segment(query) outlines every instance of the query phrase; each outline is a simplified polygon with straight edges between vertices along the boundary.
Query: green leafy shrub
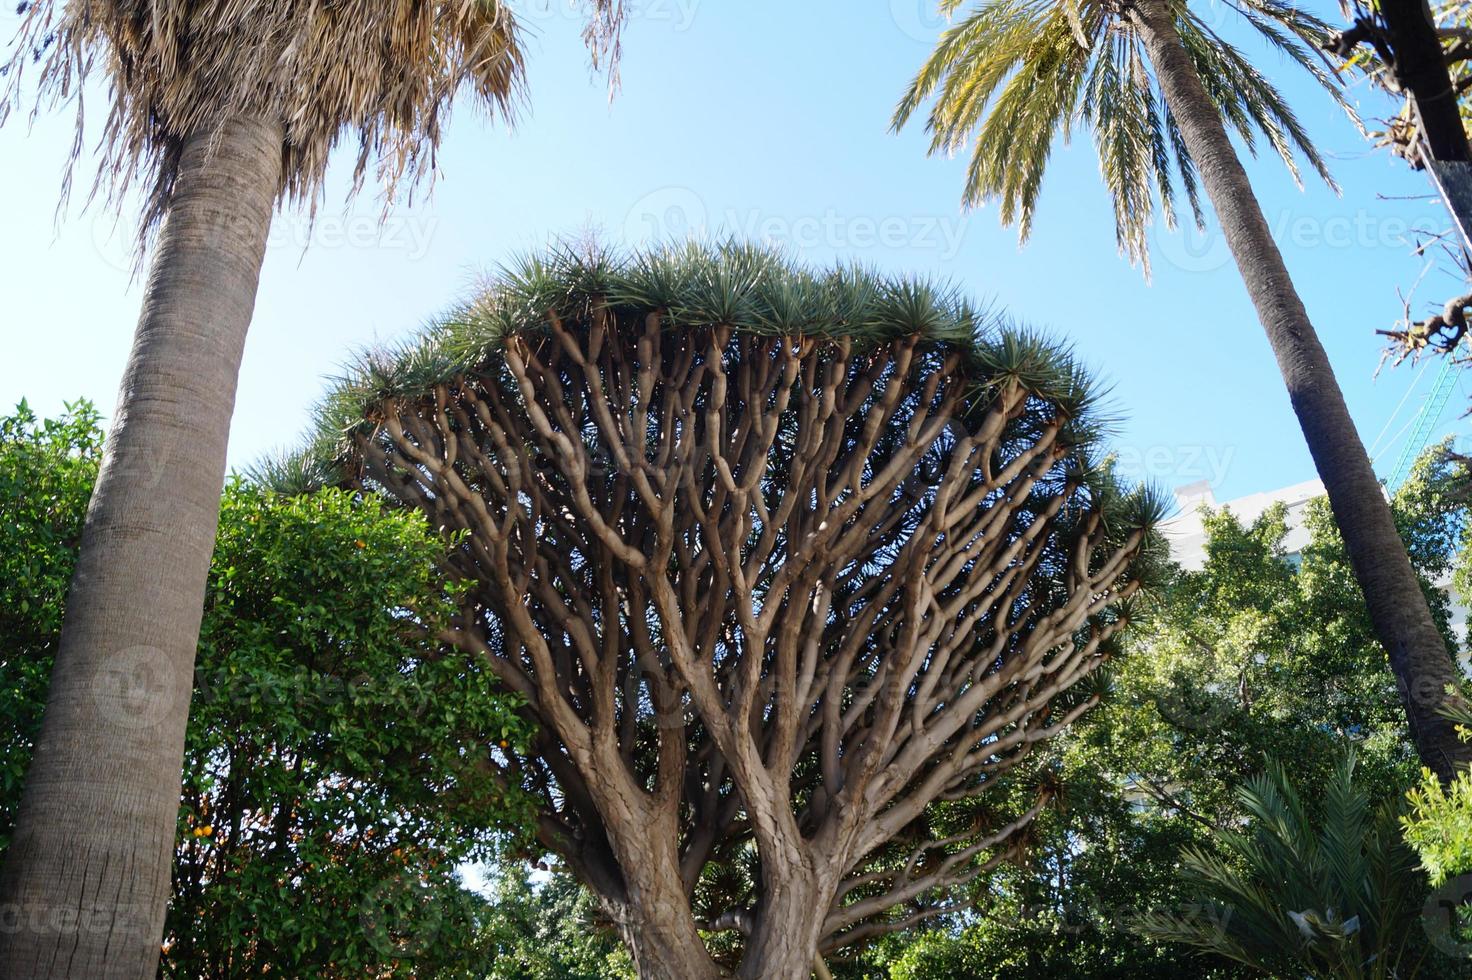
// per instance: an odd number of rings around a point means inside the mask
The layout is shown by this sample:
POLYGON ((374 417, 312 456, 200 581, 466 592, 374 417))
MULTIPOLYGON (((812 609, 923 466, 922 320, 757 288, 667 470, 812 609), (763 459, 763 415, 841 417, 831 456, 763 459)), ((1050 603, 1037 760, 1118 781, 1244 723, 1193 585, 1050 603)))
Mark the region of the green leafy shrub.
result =
MULTIPOLYGON (((416 513, 385 510, 374 497, 335 489, 287 497, 236 480, 226 489, 200 638, 182 792, 174 883, 164 942, 164 975, 189 977, 267 974, 296 977, 484 977, 492 955, 482 933, 489 906, 461 883, 456 868, 520 840, 502 829, 531 826, 521 799, 500 790, 491 754, 525 742, 529 734, 516 700, 499 690, 486 664, 442 649, 434 636, 454 610, 453 589, 437 570, 446 544, 416 513)), ((0 660, 0 706, 15 723, 0 734, 0 827, 9 828, 33 744, 64 613, 64 602, 103 439, 95 410, 79 402, 58 419, 40 422, 24 404, 0 422, 0 628, 7 639, 0 660)))
POLYGON ((26 768, 40 723, 55 644, 61 629, 66 591, 73 571, 86 510, 101 458, 102 434, 96 409, 85 401, 70 403, 56 419, 40 420, 23 400, 12 414, 0 417, 0 639, 0 715, 8 723, 0 728, 0 852, 8 843, 26 768))
POLYGON ((1403 819, 1406 840, 1417 853, 1434 886, 1440 886, 1449 879, 1472 872, 1472 775, 1462 771, 1449 786, 1445 786, 1428 770, 1423 770, 1422 783, 1407 793, 1411 808, 1403 819))

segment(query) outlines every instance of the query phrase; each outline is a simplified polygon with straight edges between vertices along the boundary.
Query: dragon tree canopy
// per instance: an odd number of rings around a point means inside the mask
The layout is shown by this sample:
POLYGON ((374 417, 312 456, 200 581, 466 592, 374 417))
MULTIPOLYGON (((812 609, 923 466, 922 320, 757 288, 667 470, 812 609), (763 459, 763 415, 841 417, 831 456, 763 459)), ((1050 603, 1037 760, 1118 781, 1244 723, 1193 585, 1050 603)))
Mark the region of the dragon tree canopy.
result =
POLYGON ((521 695, 538 734, 527 749, 498 748, 483 761, 536 800, 536 836, 594 891, 646 976, 806 976, 813 957, 958 908, 968 883, 1015 854, 1052 790, 1045 778, 1025 788, 1035 803, 1007 810, 1016 793, 991 793, 1029 753, 1100 699, 1102 674, 1135 595, 1162 567, 1160 494, 1116 485, 1101 441, 1111 428, 1097 389, 1069 351, 940 285, 845 267, 817 273, 767 249, 731 243, 619 254, 563 248, 520 261, 410 344, 365 355, 325 402, 312 447, 263 474, 284 489, 345 482, 419 509, 448 534, 447 570, 465 587, 445 647, 485 659, 505 686, 521 695))
POLYGON ((1004 311, 973 301, 954 283, 887 275, 853 264, 815 271, 776 249, 733 241, 713 246, 694 243, 623 253, 597 247, 559 245, 507 264, 469 299, 401 345, 372 348, 359 354, 318 406, 314 429, 302 451, 262 462, 252 475, 288 493, 344 481, 353 436, 372 432, 376 410, 386 400, 432 396, 436 387, 473 375, 485 375, 502 357, 507 337, 546 338, 554 321, 583 330, 595 308, 625 329, 640 327, 653 315, 663 330, 689 332, 718 327, 753 336, 840 344, 858 356, 897 340, 912 341, 921 353, 955 357, 957 373, 967 380, 967 416, 974 416, 1008 385, 1054 407, 1066 421, 1057 441, 1071 449, 1065 464, 1101 502, 1129 503, 1136 524, 1158 521, 1165 499, 1146 486, 1127 491, 1111 476, 1106 443, 1116 421, 1103 391, 1067 344, 1015 323, 1004 311))

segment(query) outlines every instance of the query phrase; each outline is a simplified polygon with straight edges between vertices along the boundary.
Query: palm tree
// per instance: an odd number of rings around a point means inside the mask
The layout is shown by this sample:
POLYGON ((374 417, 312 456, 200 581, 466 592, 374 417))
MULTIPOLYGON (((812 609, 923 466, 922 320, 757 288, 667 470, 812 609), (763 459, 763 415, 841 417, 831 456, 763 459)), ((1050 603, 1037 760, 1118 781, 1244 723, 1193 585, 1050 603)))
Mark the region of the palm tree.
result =
POLYGON ((1396 813, 1389 805, 1374 810, 1364 788, 1354 783, 1354 755, 1340 759, 1322 802, 1322 813, 1315 820, 1280 763, 1274 762, 1237 791, 1248 824, 1241 830, 1214 832, 1215 848, 1187 850, 1182 871, 1195 901, 1186 911, 1153 911, 1140 916, 1137 927, 1152 939, 1186 944, 1230 959, 1271 976, 1303 976, 1339 980, 1415 977, 1423 967, 1427 949, 1420 919, 1427 885, 1416 867, 1416 855, 1401 841, 1396 813))
MULTIPOLYGON (((47 100, 80 95, 84 83, 105 81, 111 100, 98 179, 117 201, 137 181, 149 185, 142 226, 153 247, 141 314, 87 520, 44 719, 0 883, 7 928, 0 930, 0 977, 154 977, 169 889, 184 737, 203 594, 215 534, 237 375, 272 214, 279 201, 316 203, 332 147, 346 135, 358 143, 355 190, 373 163, 388 190, 431 172, 450 102, 462 89, 495 115, 510 119, 522 89, 523 67, 517 26, 502 0, 352 0, 258 3, 221 0, 44 0, 22 6, 25 17, 10 63, 6 111, 16 106, 24 73, 39 64, 34 87, 47 100)), ((613 57, 623 16, 620 0, 590 0, 592 49, 613 57)))
MULTIPOLYGON (((1444 780, 1472 756, 1440 709, 1457 701, 1455 664, 1439 634, 1328 360, 1295 289, 1229 135, 1228 126, 1251 151, 1262 136, 1296 175, 1295 150, 1327 180, 1324 165, 1284 99, 1247 59, 1181 0, 986 0, 947 30, 903 97, 892 121, 897 129, 933 96, 927 122, 932 152, 951 152, 973 142, 964 200, 999 199, 1003 221, 1017 223, 1026 238, 1051 146, 1080 123, 1091 126, 1114 207, 1119 248, 1148 271, 1145 237, 1158 198, 1167 225, 1174 224, 1177 183, 1200 223, 1199 187, 1205 187, 1274 352, 1295 410, 1401 692, 1419 757, 1444 780)), ((1334 92, 1311 51, 1328 37, 1328 26, 1283 0, 1241 0, 1230 5, 1267 44, 1284 53, 1334 92)), ((943 11, 954 12, 962 0, 942 0, 943 11)))

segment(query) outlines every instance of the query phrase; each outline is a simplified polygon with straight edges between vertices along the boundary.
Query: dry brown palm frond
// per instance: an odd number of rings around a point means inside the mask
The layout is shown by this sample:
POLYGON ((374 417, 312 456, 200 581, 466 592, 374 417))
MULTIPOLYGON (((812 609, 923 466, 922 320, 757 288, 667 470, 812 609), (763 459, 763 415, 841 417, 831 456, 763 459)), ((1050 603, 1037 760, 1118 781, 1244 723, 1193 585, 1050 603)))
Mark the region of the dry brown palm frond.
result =
POLYGON ((606 67, 609 77, 611 97, 618 84, 618 67, 621 56, 621 36, 628 17, 628 8, 623 0, 589 0, 588 18, 582 36, 589 50, 593 69, 597 71, 606 67))
MULTIPOLYGON (((103 132, 97 187, 118 201, 135 181, 151 185, 141 226, 146 235, 167 209, 183 140, 237 114, 278 120, 284 129, 282 194, 293 200, 315 201, 334 145, 342 138, 357 139, 356 192, 372 164, 387 193, 431 173, 452 98, 464 88, 495 116, 513 122, 525 79, 517 22, 504 0, 42 0, 23 6, 24 19, 5 69, 9 85, 0 107, 0 123, 32 87, 41 102, 77 100, 78 132, 72 159, 81 155, 81 91, 87 80, 106 77, 111 104, 103 132), (40 74, 34 86, 22 86, 22 75, 33 62, 40 74)), ((585 35, 597 63, 614 71, 624 13, 622 0, 590 0, 590 21, 585 35)))

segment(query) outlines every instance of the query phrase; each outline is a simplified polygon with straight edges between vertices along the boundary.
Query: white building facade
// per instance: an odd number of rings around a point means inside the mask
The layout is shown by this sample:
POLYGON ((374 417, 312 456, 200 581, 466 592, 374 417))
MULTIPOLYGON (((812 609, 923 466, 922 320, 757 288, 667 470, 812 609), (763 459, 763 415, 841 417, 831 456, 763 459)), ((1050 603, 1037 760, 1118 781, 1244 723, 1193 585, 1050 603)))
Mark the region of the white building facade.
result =
MULTIPOLYGON (((1283 543, 1286 560, 1296 564, 1304 547, 1309 543, 1309 533, 1305 525, 1308 502, 1326 494, 1321 481, 1315 479, 1276 490, 1254 494, 1223 502, 1217 502, 1208 482, 1204 481, 1180 487, 1174 492, 1180 513, 1162 524, 1162 533, 1167 540, 1174 560, 1188 570, 1199 570, 1204 566, 1206 537, 1200 508, 1227 509, 1245 525, 1249 525, 1272 506, 1279 503, 1285 505, 1287 530, 1283 543)), ((1453 633, 1459 643, 1465 642, 1468 608, 1453 594, 1451 609, 1453 633)), ((1437 583, 1443 590, 1450 591, 1451 581, 1449 576, 1437 583)), ((1464 670, 1469 670, 1468 653, 1462 656, 1464 670)))

